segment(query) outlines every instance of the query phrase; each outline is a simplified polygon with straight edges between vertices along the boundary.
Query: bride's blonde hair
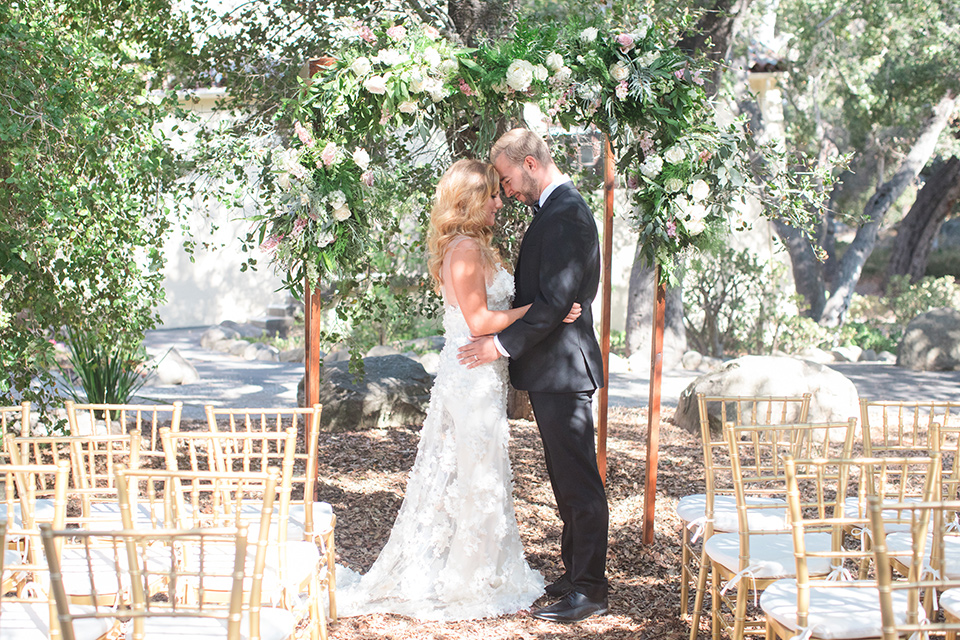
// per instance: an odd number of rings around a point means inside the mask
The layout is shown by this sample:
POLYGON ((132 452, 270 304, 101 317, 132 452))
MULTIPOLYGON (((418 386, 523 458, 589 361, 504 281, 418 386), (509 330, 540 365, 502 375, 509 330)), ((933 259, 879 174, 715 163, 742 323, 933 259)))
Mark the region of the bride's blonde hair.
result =
POLYGON ((483 262, 488 267, 493 268, 500 262, 499 257, 491 245, 493 230, 486 222, 485 203, 499 191, 499 176, 492 164, 473 159, 462 159, 453 164, 440 179, 435 194, 428 237, 429 260, 428 267, 434 282, 436 292, 440 292, 442 282, 441 271, 443 260, 450 244, 456 237, 465 236, 475 239, 480 249, 483 262))

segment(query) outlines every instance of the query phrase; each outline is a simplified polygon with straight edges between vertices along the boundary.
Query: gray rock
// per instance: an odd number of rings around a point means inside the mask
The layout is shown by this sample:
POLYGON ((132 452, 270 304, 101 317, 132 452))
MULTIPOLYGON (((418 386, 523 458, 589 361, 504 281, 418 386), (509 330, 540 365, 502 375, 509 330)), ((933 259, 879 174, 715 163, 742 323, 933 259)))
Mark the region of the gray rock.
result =
POLYGON ((428 374, 435 376, 438 370, 440 357, 439 353, 435 352, 429 352, 419 356, 419 361, 421 365, 428 374))
POLYGON ((896 355, 888 351, 881 351, 877 356, 877 361, 884 363, 896 363, 897 357, 896 355))
POLYGON ((255 359, 259 361, 279 362, 279 351, 276 347, 269 345, 261 344, 257 352, 255 359))
POLYGON ((695 370, 699 369, 703 361, 703 355, 693 349, 683 354, 681 361, 682 367, 687 370, 695 370))
POLYGON ((339 362, 349 361, 350 357, 349 351, 346 349, 336 349, 326 354, 323 358, 324 365, 339 362))
POLYGON ((401 352, 397 349, 388 345, 378 345, 371 348, 364 356, 364 358, 392 355, 399 355, 401 352))
POLYGON ((196 368, 180 354, 176 347, 171 347, 164 353, 150 360, 145 367, 152 372, 151 380, 152 384, 171 385, 179 385, 197 383, 200 379, 196 368))
POLYGON ((416 351, 409 350, 402 353, 403 356, 419 362, 420 358, 419 354, 416 351))
POLYGON ((919 371, 940 371, 960 369, 960 310, 945 307, 932 310, 916 317, 908 324, 898 348, 897 365, 919 371))
POLYGON ((858 362, 863 351, 861 347, 854 345, 852 346, 840 346, 833 349, 832 353, 838 362, 858 362))
POLYGON ((877 361, 878 357, 876 351, 872 349, 865 349, 861 354, 859 360, 861 362, 873 362, 877 361))
MULTIPOLYGON (((323 431, 332 432, 367 430, 377 428, 420 426, 425 418, 433 377, 429 375, 419 363, 400 355, 388 355, 377 357, 364 358, 365 376, 360 380, 355 382, 346 362, 326 363, 323 368, 320 401, 323 406, 321 423, 323 431)), ((298 402, 301 407, 304 403, 304 382, 302 378, 298 391, 298 402)))
MULTIPOLYGON (((808 392, 812 394, 808 422, 840 422, 859 415, 859 397, 853 382, 840 373, 820 364, 796 358, 772 356, 745 356, 725 363, 718 370, 701 376, 695 380, 681 393, 674 419, 675 423, 694 433, 700 432, 696 395, 701 392, 708 396, 794 396, 799 397, 808 392)), ((712 429, 720 429, 719 405, 708 408, 712 429)))
POLYGON ((698 369, 704 371, 715 371, 724 365, 724 360, 720 358, 708 356, 703 356, 701 363, 698 369))
POLYGON ((802 359, 821 364, 827 364, 836 362, 836 357, 833 353, 814 347, 807 347, 801 351, 798 355, 802 359))
POLYGON ((217 344, 226 341, 231 341, 240 338, 240 334, 229 328, 221 326, 212 326, 203 333, 200 340, 200 344, 204 348, 213 350, 217 344))
MULTIPOLYGON (((305 349, 301 346, 279 352, 279 362, 304 362, 305 358, 305 349)), ((321 352, 321 359, 323 358, 323 354, 321 352)))
POLYGON ((251 346, 251 343, 244 340, 235 340, 229 344, 229 349, 228 353, 234 355, 243 357, 248 348, 251 346))
POLYGON ((256 326, 250 323, 238 323, 230 320, 221 322, 219 326, 228 329, 232 330, 238 334, 238 337, 247 338, 258 338, 262 337, 264 333, 264 329, 256 326))

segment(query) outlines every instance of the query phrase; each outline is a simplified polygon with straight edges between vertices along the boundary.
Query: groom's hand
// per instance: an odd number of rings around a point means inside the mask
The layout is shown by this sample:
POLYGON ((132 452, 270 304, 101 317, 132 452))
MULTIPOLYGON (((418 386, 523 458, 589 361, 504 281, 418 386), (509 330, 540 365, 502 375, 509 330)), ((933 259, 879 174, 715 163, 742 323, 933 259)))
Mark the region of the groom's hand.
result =
POLYGON ((474 337, 470 336, 470 343, 462 347, 458 351, 458 360, 461 365, 465 365, 469 369, 492 362, 499 358, 500 354, 495 345, 492 336, 474 337))

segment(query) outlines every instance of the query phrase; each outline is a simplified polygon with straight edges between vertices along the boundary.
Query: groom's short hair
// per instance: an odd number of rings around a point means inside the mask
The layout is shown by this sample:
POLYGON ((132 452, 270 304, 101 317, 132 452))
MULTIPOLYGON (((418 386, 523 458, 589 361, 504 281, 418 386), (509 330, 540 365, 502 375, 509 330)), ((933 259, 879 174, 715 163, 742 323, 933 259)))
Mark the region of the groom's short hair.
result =
POLYGON ((540 165, 547 166, 553 164, 553 160, 546 144, 542 138, 530 130, 523 128, 514 128, 499 138, 493 146, 490 153, 490 161, 494 164, 502 154, 513 164, 518 166, 523 164, 525 158, 531 155, 540 165))

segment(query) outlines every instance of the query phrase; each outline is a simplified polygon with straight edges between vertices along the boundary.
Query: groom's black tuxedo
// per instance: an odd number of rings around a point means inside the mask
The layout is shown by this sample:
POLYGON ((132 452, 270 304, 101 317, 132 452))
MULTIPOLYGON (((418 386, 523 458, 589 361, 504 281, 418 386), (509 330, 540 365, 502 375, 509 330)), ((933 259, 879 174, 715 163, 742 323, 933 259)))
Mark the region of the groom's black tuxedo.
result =
POLYGON ((511 356, 510 365, 511 382, 518 390, 560 392, 593 390, 603 385, 601 351, 594 332, 591 305, 596 295, 600 278, 600 259, 597 226, 586 202, 570 182, 558 186, 550 195, 524 234, 515 270, 515 291, 514 306, 533 305, 524 316, 499 334, 500 343, 511 356), (581 303, 582 315, 574 324, 561 323, 574 302, 581 303))
POLYGON ((595 389, 603 385, 602 355, 593 328, 591 305, 597 292, 600 275, 600 258, 597 228, 592 214, 579 192, 568 181, 552 191, 524 234, 515 270, 515 306, 533 304, 523 317, 499 333, 498 340, 510 356, 510 378, 515 388, 528 390, 543 443, 547 468, 563 524, 561 555, 565 569, 564 577, 574 589, 593 599, 606 597, 605 565, 609 516, 604 489, 597 467, 591 401, 595 389), (562 323, 574 301, 582 306, 582 314, 574 323, 562 323))

